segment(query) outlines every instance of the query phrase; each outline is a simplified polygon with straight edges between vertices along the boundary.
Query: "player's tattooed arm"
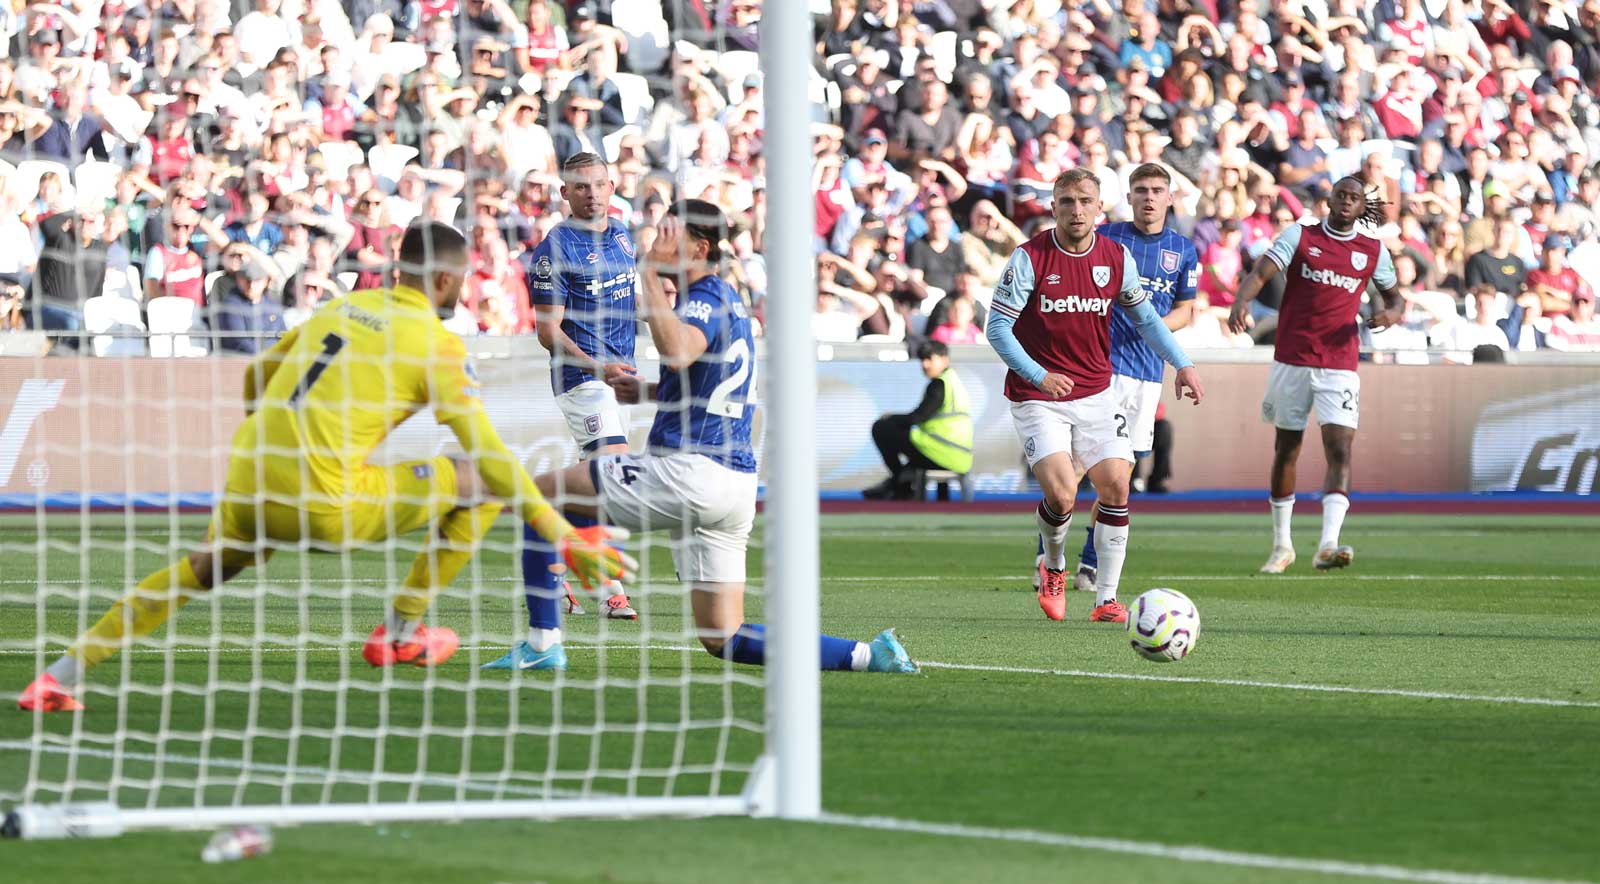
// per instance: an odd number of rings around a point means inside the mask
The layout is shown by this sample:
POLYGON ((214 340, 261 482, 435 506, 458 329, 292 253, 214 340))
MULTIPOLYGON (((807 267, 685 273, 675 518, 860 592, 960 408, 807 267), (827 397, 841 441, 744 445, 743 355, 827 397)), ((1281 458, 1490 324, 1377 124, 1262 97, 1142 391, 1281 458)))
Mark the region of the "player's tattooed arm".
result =
POLYGON ((1250 303, 1258 297, 1263 287, 1277 275, 1280 269, 1277 263, 1264 255, 1256 264, 1239 288, 1229 314, 1228 325, 1230 331, 1236 334, 1246 333, 1254 324, 1249 308, 1250 303))

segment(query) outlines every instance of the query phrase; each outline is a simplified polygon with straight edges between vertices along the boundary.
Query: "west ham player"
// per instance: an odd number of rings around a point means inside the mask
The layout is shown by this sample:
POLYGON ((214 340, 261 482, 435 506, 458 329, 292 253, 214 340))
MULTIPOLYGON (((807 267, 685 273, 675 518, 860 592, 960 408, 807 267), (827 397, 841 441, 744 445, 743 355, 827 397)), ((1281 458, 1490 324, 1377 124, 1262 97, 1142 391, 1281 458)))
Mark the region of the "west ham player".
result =
MULTIPOLYGON (((636 269, 634 245, 626 225, 606 214, 615 188, 606 161, 591 152, 575 153, 563 164, 561 193, 569 214, 532 252, 527 276, 528 290, 537 314, 537 333, 541 344, 551 353, 551 378, 558 403, 583 460, 627 450, 627 423, 613 392, 604 381, 604 365, 611 362, 633 363, 636 333, 636 269)), ((525 532, 522 562, 530 635, 559 627, 563 599, 569 614, 582 612, 557 570, 555 551, 530 532, 525 532)), ((606 586, 605 615, 618 620, 638 617, 619 583, 606 586)), ((488 664, 483 668, 508 669, 516 664, 514 651, 488 664)), ((578 525, 588 525, 580 514, 578 525)))
MULTIPOLYGON (((629 365, 607 364, 606 378, 621 400, 630 403, 649 397, 658 403, 646 454, 608 454, 537 480, 540 488, 566 489, 568 514, 603 515, 607 523, 639 530, 668 530, 673 538, 672 551, 678 576, 690 585, 692 610, 700 642, 709 653, 738 663, 764 663, 764 627, 744 622, 747 543, 755 515, 757 473, 750 437, 755 407, 750 398, 757 379, 750 314, 739 295, 716 274, 728 254, 728 224, 711 203, 690 199, 664 218, 642 274, 643 310, 662 363, 659 383, 641 381, 629 365), (675 310, 670 304, 662 278, 675 279, 680 293, 675 310)), ((866 643, 822 635, 821 660, 823 669, 898 672, 917 671, 890 629, 866 643)), ((537 634, 513 651, 522 669, 564 669, 567 664, 559 629, 537 634)))
POLYGON ((1036 514, 1045 556, 1040 565, 1039 605, 1051 620, 1065 619, 1065 551, 1077 483, 1073 457, 1082 463, 1099 497, 1094 543, 1099 563, 1096 577, 1097 603, 1092 619, 1126 618, 1126 612, 1115 600, 1129 533, 1128 490, 1134 460, 1127 415, 1119 410, 1111 386, 1110 315, 1114 302, 1130 313, 1135 329, 1161 359, 1177 367, 1176 391, 1198 403, 1203 395, 1198 373, 1173 338, 1142 288, 1138 268, 1127 247, 1095 232, 1101 209, 1099 184, 1092 170, 1072 169, 1058 177, 1053 187, 1055 228, 1035 236, 1013 252, 996 286, 986 336, 1008 367, 1005 390, 1026 457, 1044 493, 1036 514))
POLYGON ((1229 319, 1230 329, 1239 334, 1252 326, 1249 307, 1267 281, 1280 272, 1288 273, 1279 314, 1274 357, 1262 406, 1263 420, 1276 426, 1276 438, 1270 485, 1275 544, 1262 573, 1281 574, 1296 560, 1289 527, 1295 500, 1296 466, 1309 413, 1315 405, 1327 463, 1324 485, 1322 535, 1313 565, 1320 570, 1344 567, 1353 561, 1353 548, 1339 544, 1339 533, 1348 507, 1352 447, 1358 422, 1360 382, 1356 371, 1359 347, 1358 311, 1369 282, 1376 284, 1385 306, 1366 323, 1373 329, 1387 327, 1401 320, 1403 309, 1391 257, 1378 239, 1355 230, 1356 221, 1382 224, 1384 203, 1367 196, 1364 183, 1353 175, 1340 180, 1333 190, 1327 219, 1319 224, 1291 226, 1279 237, 1241 285, 1229 319))
MULTIPOLYGON (((1137 267, 1144 292, 1170 332, 1187 326, 1191 319, 1199 271, 1199 261, 1193 241, 1164 226, 1173 201, 1170 172, 1158 163, 1146 163, 1136 168, 1130 177, 1129 200, 1134 220, 1101 225, 1100 234, 1127 247, 1137 267)), ((1166 365, 1140 335, 1126 310, 1111 310, 1111 339, 1112 391, 1116 406, 1125 416, 1136 458, 1146 457, 1152 449, 1157 409, 1166 365)), ((1091 520, 1074 581, 1075 589, 1095 590, 1097 559, 1094 543, 1095 526, 1091 520)), ((1112 622, 1126 622, 1122 606, 1112 602, 1111 616, 1095 617, 1112 622)), ((1096 607, 1108 603, 1106 598, 1098 598, 1096 607)))

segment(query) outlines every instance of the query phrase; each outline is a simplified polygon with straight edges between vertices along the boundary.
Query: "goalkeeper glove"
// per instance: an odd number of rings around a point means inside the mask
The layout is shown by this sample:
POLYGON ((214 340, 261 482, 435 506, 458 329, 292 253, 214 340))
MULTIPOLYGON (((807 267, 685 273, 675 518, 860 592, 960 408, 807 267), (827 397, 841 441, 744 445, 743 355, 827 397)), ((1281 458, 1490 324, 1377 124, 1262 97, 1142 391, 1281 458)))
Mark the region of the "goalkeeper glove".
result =
POLYGON ((612 580, 630 580, 636 575, 638 564, 635 559, 608 545, 608 541, 622 541, 627 539, 628 533, 625 529, 601 526, 574 528, 560 539, 557 549, 570 572, 576 575, 584 588, 591 591, 612 580))

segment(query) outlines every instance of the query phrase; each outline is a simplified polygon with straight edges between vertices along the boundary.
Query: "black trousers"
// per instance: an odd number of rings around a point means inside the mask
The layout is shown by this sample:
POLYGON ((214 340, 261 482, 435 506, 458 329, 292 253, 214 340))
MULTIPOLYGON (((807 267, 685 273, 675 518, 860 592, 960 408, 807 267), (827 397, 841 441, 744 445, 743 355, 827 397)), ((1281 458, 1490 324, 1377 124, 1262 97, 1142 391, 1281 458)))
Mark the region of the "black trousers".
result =
POLYGON ((912 470, 942 469, 914 447, 909 434, 914 424, 904 415, 888 415, 875 421, 871 429, 872 438, 895 482, 910 483, 912 470))
MULTIPOLYGON (((1174 444, 1174 433, 1170 422, 1163 419, 1155 422, 1152 446, 1151 469, 1148 481, 1158 485, 1164 484, 1172 477, 1171 461, 1174 444)), ((1139 465, 1135 466, 1135 473, 1139 473, 1139 465)))

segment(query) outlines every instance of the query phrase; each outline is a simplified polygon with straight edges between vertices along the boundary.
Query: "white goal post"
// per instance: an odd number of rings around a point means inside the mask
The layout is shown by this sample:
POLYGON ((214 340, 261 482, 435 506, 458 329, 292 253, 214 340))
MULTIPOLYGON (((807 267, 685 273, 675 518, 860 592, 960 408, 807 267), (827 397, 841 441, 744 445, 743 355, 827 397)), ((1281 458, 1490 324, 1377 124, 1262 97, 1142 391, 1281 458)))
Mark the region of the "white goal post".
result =
MULTIPOLYGON (((76 714, 22 714, 14 708, 23 668, 39 671, 157 561, 172 561, 195 545, 204 526, 194 502, 168 496, 155 517, 136 514, 139 476, 129 476, 123 513, 107 513, 84 495, 75 514, 41 498, 32 512, 0 516, 0 560, 26 553, 29 568, 0 568, 0 609, 36 605, 35 635, 0 634, 5 725, 0 732, 0 809, 8 810, 3 834, 22 838, 103 837, 139 830, 440 820, 749 816, 809 819, 821 814, 818 487, 815 447, 816 347, 810 322, 816 282, 812 254, 811 15, 806 2, 767 0, 760 25, 768 214, 783 221, 768 225, 764 250, 769 276, 761 402, 765 583, 750 587, 770 642, 764 671, 710 661, 670 611, 658 628, 644 616, 637 635, 601 622, 576 627, 576 648, 599 653, 599 672, 508 686, 480 675, 468 645, 520 637, 506 630, 522 592, 514 564, 494 571, 474 558, 446 594, 464 628, 461 663, 414 680, 368 675, 358 641, 403 575, 413 545, 391 543, 369 573, 344 560, 333 577, 302 563, 299 584, 246 577, 198 600, 139 650, 128 646, 99 669, 83 700, 113 721, 71 726, 76 714), (203 660, 201 681, 172 684, 165 676, 203 660), (640 660, 608 670, 606 643, 640 660), (184 707, 204 709, 202 725, 174 725, 184 707), (493 617, 478 610, 480 595, 501 605, 493 617), (525 757, 548 759, 548 769, 526 769, 525 757), (557 769, 561 760, 587 756, 586 765, 557 769), (413 705, 391 715, 391 696, 413 705), (635 705, 637 717, 608 718, 635 705)), ((217 419, 178 384, 153 408, 170 447, 163 452, 136 450, 149 442, 107 438, 91 430, 97 408, 153 388, 93 389, 88 358, 55 406, 82 415, 78 454, 85 464, 112 451, 120 458, 182 457, 186 432, 217 419)), ((485 375, 517 369, 527 384, 548 386, 543 351, 512 348, 523 355, 479 363, 485 375)), ((671 566, 647 565, 649 587, 679 604, 671 566)), ((237 390, 232 362, 200 387, 237 390)), ((630 551, 644 559, 667 541, 630 539, 630 551)), ((20 455, 19 476, 40 446, 64 444, 34 439, 20 455)), ((498 561, 514 560, 521 546, 500 544, 498 561)), ((537 449, 528 467, 560 465, 537 449)), ((150 374, 178 371, 172 358, 150 374)), ((517 419, 489 408, 496 424, 517 419)), ((183 365, 185 378, 206 373, 183 365)))

